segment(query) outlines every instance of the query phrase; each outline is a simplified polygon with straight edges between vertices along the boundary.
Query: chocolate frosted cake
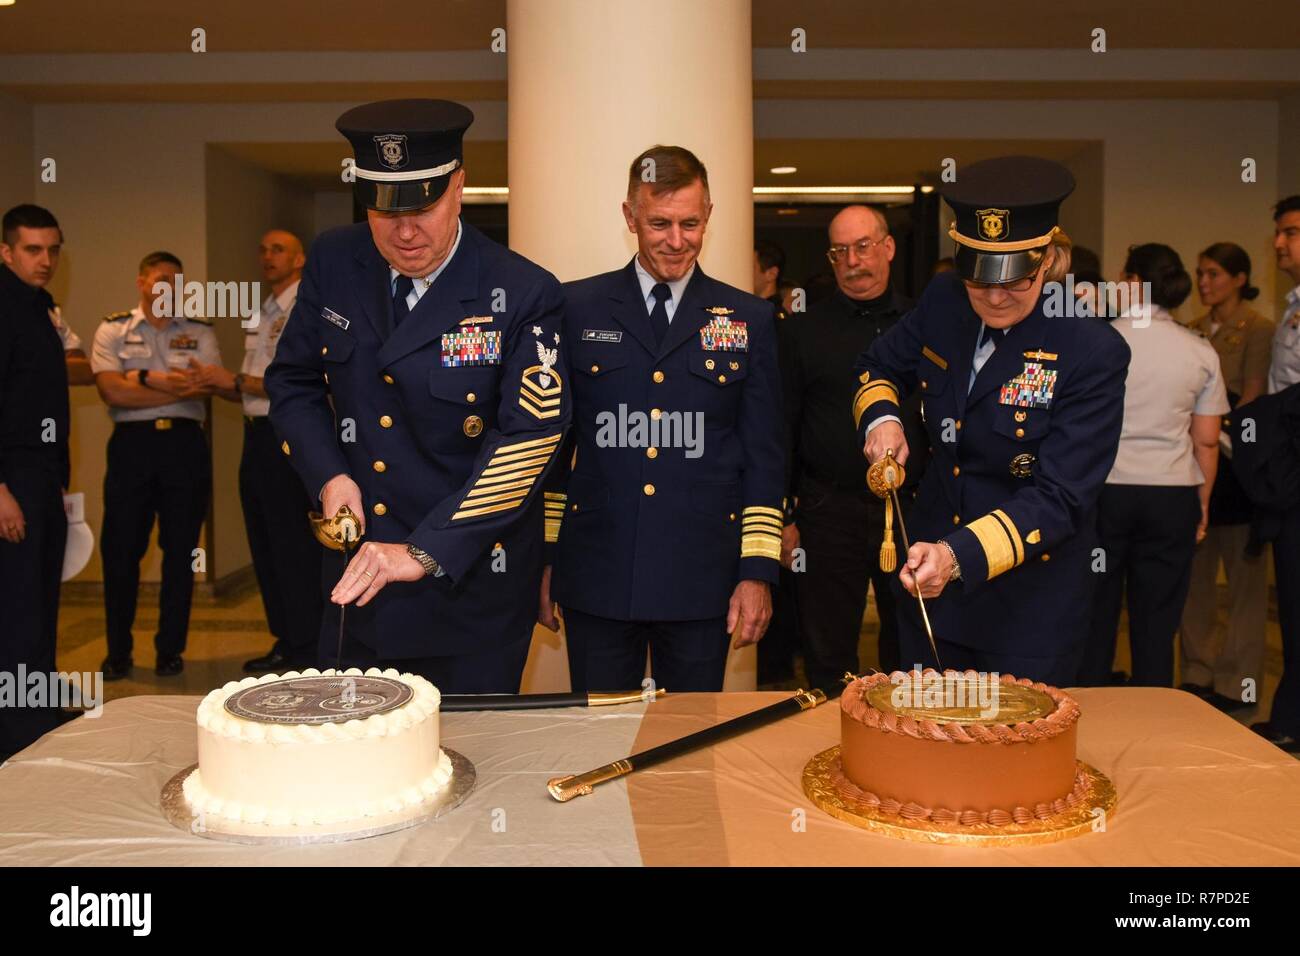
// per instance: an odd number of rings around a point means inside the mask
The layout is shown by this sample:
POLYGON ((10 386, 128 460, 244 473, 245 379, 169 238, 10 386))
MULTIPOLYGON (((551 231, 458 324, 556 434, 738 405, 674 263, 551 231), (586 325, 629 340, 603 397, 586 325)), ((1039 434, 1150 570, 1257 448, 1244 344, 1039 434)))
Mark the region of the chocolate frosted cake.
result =
POLYGON ((924 821, 951 829, 1001 827, 1047 821, 1079 806, 1089 795, 1089 778, 1075 757, 1079 707, 1069 695, 1047 685, 1004 675, 929 670, 873 674, 853 681, 841 696, 842 738, 838 766, 831 769, 829 781, 845 800, 902 821, 924 821))

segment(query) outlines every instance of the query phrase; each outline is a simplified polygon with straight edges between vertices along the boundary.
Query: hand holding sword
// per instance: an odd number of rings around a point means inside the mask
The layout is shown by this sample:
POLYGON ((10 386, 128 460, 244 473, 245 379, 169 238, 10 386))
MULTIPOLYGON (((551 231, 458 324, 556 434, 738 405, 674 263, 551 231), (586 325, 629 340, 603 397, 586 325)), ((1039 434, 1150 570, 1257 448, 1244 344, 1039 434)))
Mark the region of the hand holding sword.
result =
MULTIPOLYGON (((880 557, 880 568, 891 573, 897 565, 892 526, 896 515, 907 558, 899 577, 905 589, 916 597, 935 662, 942 668, 924 597, 938 597, 950 579, 953 566, 953 557, 948 548, 940 544, 921 542, 910 544, 897 489, 904 483, 905 473, 900 460, 895 458, 893 446, 886 446, 868 469, 867 484, 872 492, 885 500, 885 525, 880 557)), ((906 458, 907 450, 901 427, 896 422, 886 422, 870 433, 865 451, 870 457, 873 450, 871 435, 887 427, 896 432, 902 444, 900 458, 906 458)))
POLYGON ((368 542, 356 550, 357 542, 366 532, 360 489, 347 474, 339 474, 329 481, 322 491, 322 515, 332 516, 329 520, 316 515, 312 518, 318 537, 326 546, 336 550, 344 550, 345 558, 356 548, 355 556, 346 562, 342 575, 330 595, 331 602, 343 606, 354 602, 363 607, 387 584, 396 581, 418 581, 425 575, 423 567, 407 553, 405 543, 386 543, 368 542), (322 522, 341 520, 350 522, 355 533, 345 548, 339 546, 345 543, 340 536, 346 529, 345 525, 337 526, 335 540, 331 543, 322 538, 319 529, 322 522))

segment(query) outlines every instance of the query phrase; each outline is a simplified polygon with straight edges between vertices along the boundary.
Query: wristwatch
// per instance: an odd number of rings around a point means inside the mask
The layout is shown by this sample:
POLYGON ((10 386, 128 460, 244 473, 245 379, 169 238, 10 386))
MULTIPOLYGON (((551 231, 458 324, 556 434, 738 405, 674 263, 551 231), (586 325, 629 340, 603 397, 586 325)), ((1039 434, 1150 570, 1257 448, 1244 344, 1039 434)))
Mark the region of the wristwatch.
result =
POLYGON ((959 580, 961 577, 961 569, 951 545, 948 542, 940 540, 939 544, 946 549, 952 561, 952 567, 947 581, 959 580))
POLYGON ((238 373, 233 376, 233 387, 236 392, 242 394, 243 392, 243 384, 246 376, 242 373, 238 373))
POLYGON ((440 575, 442 570, 437 562, 427 553, 417 547, 413 543, 408 543, 406 547, 407 553, 419 563, 423 567, 426 576, 436 576, 440 575))
POLYGON ((147 368, 138 369, 138 383, 142 386, 146 386, 149 372, 147 368))

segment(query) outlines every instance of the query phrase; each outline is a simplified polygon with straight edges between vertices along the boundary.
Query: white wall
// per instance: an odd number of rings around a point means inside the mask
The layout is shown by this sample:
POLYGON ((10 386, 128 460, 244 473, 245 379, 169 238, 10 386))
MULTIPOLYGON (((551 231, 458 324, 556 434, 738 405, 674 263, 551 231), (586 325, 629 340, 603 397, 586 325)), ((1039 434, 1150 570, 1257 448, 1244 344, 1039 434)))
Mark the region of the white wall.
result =
POLYGON ((33 152, 33 112, 30 104, 8 94, 0 93, 0 130, 4 131, 0 139, 0 212, 22 203, 32 201, 33 182, 37 174, 37 159, 33 152))

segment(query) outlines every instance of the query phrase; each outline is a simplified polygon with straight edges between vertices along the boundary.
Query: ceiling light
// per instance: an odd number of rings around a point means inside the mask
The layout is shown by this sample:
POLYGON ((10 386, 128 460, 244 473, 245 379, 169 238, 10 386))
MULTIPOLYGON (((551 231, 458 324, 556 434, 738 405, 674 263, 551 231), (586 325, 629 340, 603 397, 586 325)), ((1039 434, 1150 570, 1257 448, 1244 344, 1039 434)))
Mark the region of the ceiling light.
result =
POLYGON ((786 166, 777 166, 770 168, 769 173, 777 175, 787 175, 797 172, 797 166, 788 165, 786 166))

